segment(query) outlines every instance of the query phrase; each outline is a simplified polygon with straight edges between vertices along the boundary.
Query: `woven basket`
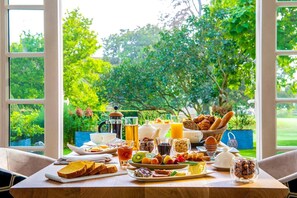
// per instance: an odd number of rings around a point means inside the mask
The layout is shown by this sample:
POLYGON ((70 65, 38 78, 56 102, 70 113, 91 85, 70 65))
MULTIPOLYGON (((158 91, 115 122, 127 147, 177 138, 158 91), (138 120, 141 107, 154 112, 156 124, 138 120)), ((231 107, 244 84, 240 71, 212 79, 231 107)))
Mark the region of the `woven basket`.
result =
POLYGON ((205 140, 207 137, 212 136, 216 139, 218 143, 221 141, 223 135, 227 128, 227 126, 224 127, 219 129, 213 130, 201 130, 202 134, 203 132, 203 136, 202 140, 205 140))

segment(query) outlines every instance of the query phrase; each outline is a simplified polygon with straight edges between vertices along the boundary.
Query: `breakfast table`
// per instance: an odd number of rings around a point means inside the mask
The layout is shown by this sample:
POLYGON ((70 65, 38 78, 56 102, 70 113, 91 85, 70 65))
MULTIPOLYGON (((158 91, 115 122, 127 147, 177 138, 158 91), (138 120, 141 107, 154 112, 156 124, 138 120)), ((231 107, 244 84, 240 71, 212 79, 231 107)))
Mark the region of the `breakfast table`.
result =
MULTIPOLYGON (((264 171, 260 169, 259 178, 253 183, 236 183, 231 179, 229 171, 218 171, 209 164, 207 165, 207 169, 214 172, 205 177, 191 179, 171 181, 153 182, 148 182, 138 181, 126 174, 110 177, 93 179, 68 183, 61 183, 47 179, 45 176, 46 173, 50 173, 54 174, 63 166, 51 164, 38 172, 12 187, 10 191, 14 198, 44 198, 48 197, 53 198, 65 197, 70 198, 74 197, 91 198, 95 197, 114 198, 129 198, 133 197, 148 198, 155 198, 159 197, 164 198, 168 197, 172 198, 179 197, 177 198, 190 197, 213 198, 226 197, 230 198, 235 197, 248 197, 263 198, 267 197, 272 198, 286 198, 288 193, 288 188, 282 184, 264 171)), ((122 171, 126 170, 118 170, 122 171)))

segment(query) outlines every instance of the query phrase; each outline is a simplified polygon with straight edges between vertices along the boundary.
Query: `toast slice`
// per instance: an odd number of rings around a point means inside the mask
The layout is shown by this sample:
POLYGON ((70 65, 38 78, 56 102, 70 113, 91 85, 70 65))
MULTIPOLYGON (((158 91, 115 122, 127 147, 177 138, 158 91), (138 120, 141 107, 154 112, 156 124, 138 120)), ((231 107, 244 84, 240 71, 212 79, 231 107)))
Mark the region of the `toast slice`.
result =
POLYGON ((95 164, 94 168, 90 171, 89 175, 93 175, 97 174, 101 171, 106 168, 106 165, 103 163, 95 163, 95 164))
POLYGON ((99 174, 104 174, 108 173, 108 169, 106 164, 103 169, 99 171, 99 174))
POLYGON ((57 172, 57 174, 61 177, 69 179, 78 177, 84 175, 87 170, 87 165, 84 163, 80 161, 76 161, 78 162, 73 162, 64 167, 57 172))
POLYGON ((108 164, 107 167, 107 172, 110 173, 114 173, 118 171, 117 166, 113 164, 108 164))
POLYGON ((88 175, 94 168, 95 166, 95 162, 91 161, 83 161, 82 160, 83 164, 84 162, 87 167, 87 169, 85 173, 84 172, 84 176, 88 175))

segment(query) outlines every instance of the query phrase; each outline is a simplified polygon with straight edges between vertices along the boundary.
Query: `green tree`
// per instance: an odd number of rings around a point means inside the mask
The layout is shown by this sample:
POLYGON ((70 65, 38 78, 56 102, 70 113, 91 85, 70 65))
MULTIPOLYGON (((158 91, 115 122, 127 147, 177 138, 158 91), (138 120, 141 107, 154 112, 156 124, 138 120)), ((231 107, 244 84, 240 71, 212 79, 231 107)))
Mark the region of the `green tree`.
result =
POLYGON ((172 110, 176 112, 182 112, 189 117, 188 107, 193 107, 199 113, 207 107, 216 102, 221 106, 229 101, 228 97, 230 90, 237 90, 246 88, 241 86, 249 76, 250 68, 245 66, 254 60, 249 58, 249 54, 242 50, 234 39, 230 35, 228 30, 221 25, 226 21, 226 15, 230 16, 229 10, 225 9, 217 10, 213 12, 206 8, 203 16, 199 18, 195 17, 190 18, 185 25, 179 28, 161 33, 161 38, 158 43, 145 49, 146 57, 138 57, 137 62, 133 60, 127 61, 117 67, 114 67, 109 76, 104 78, 107 83, 106 95, 114 102, 118 103, 139 109, 162 109, 167 111, 172 110), (108 81, 108 79, 117 79, 116 82, 112 81, 108 81))
MULTIPOLYGON (((10 97, 16 99, 23 99, 21 98, 29 99, 44 98, 44 67, 43 58, 12 58, 10 61, 10 97)), ((12 43, 10 47, 10 52, 44 52, 44 40, 42 34, 36 34, 34 35, 29 32, 24 31, 20 36, 20 43, 12 43)))
POLYGON ((96 93, 100 90, 100 87, 96 86, 97 81, 100 81, 99 75, 107 71, 110 66, 110 63, 92 57, 101 46, 98 44, 96 31, 89 30, 93 20, 86 18, 80 13, 79 9, 76 9, 70 12, 67 12, 66 17, 64 20, 63 29, 63 43, 64 51, 63 49, 64 59, 64 97, 69 98, 70 102, 73 106, 78 106, 82 108, 90 107, 93 109, 100 109, 100 104, 98 102, 98 97, 96 93))
POLYGON ((134 30, 124 29, 120 30, 120 33, 116 34, 112 34, 107 38, 103 40, 104 51, 103 52, 103 59, 109 62, 114 65, 118 65, 124 61, 124 59, 135 59, 143 53, 143 49, 148 46, 152 45, 159 40, 159 32, 162 30, 156 26, 149 24, 143 27, 139 27, 134 30))

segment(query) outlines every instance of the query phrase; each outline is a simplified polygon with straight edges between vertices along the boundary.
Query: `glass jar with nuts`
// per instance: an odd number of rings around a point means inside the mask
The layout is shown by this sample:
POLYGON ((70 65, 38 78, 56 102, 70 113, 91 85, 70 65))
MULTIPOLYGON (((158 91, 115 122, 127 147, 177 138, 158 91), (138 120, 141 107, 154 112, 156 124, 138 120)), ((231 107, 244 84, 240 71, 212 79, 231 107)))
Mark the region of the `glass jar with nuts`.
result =
POLYGON ((173 154, 184 153, 189 152, 191 149, 191 144, 189 139, 187 138, 181 138, 177 139, 174 139, 172 145, 173 154))
POLYGON ((237 182, 248 183, 254 182, 258 177, 259 173, 259 169, 257 161, 255 158, 236 157, 236 158, 233 159, 231 168, 230 169, 230 174, 233 179, 237 182))

